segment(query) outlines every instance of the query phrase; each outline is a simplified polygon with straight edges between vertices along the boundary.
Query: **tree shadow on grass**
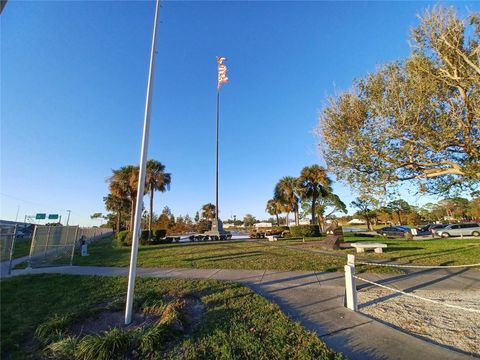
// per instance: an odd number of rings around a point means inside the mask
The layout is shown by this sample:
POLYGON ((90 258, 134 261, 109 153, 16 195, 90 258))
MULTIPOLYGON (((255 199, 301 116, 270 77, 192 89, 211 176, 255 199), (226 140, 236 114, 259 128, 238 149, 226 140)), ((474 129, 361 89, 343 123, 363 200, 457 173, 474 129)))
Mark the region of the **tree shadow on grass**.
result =
POLYGON ((191 258, 187 259, 190 261, 199 261, 203 260, 212 261, 217 261, 233 259, 239 258, 250 257, 255 257, 263 255, 263 253, 258 251, 255 251, 251 252, 244 252, 234 253, 222 255, 216 255, 199 257, 191 258))
POLYGON ((418 260, 436 257, 440 254, 444 254, 448 253, 449 254, 465 252, 463 251, 468 250, 473 247, 471 246, 466 246, 461 248, 455 249, 442 250, 429 252, 428 254, 422 253, 411 254, 407 254, 400 256, 392 257, 391 260, 394 261, 404 258, 413 257, 415 257, 415 259, 410 260, 410 262, 418 260))
POLYGON ((407 250, 405 251, 412 250, 425 250, 425 248, 419 247, 388 247, 383 249, 384 253, 389 253, 397 251, 402 251, 407 250))

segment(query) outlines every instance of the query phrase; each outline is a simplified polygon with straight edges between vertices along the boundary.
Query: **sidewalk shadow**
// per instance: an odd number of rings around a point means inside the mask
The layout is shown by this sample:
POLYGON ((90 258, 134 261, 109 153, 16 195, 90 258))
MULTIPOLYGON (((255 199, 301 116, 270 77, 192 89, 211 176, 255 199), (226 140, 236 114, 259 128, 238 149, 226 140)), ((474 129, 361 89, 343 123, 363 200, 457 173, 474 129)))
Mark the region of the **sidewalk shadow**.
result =
MULTIPOLYGON (((408 293, 409 292, 426 287, 439 282, 443 281, 452 277, 457 276, 468 271, 468 269, 463 269, 454 273, 448 274, 435 279, 418 284, 402 290, 403 291, 408 293)), ((359 308, 367 307, 368 306, 391 299, 401 296, 403 295, 399 293, 395 293, 372 300, 359 306, 359 308)), ((380 284, 390 283, 392 281, 388 281, 388 279, 377 281, 380 284)), ((374 287, 375 285, 368 284, 368 286, 363 286, 358 288, 365 288, 374 287)), ((409 278, 418 274, 416 273, 411 275, 407 275, 409 278)), ((406 279, 405 275, 402 279, 406 279)))
POLYGON ((370 314, 360 313, 364 316, 383 324, 384 325, 392 328, 405 334, 409 335, 426 342, 440 347, 446 349, 459 353, 469 356, 472 356, 472 358, 480 358, 479 354, 468 352, 450 345, 440 343, 433 340, 427 337, 417 334, 412 333, 394 324, 385 321, 379 318, 369 315, 370 314))

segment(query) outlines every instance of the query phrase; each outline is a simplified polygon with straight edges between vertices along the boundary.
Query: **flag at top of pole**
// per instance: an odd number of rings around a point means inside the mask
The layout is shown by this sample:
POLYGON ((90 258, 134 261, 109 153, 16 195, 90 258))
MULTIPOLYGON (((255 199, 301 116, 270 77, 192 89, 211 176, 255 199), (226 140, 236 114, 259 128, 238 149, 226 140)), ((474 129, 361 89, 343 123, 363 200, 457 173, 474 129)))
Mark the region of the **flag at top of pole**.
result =
POLYGON ((223 64, 223 61, 226 61, 226 58, 222 57, 217 57, 218 69, 218 81, 217 86, 219 90, 221 86, 221 84, 229 82, 228 81, 227 72, 227 68, 225 64, 223 64))

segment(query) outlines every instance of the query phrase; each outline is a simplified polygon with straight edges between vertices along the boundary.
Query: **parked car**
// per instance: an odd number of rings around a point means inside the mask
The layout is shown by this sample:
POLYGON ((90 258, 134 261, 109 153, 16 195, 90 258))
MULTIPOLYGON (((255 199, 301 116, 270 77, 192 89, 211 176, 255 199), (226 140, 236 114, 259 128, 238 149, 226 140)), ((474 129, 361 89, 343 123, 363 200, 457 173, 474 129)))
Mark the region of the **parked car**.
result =
POLYGON ((405 226, 393 226, 391 227, 384 227, 375 231, 382 236, 401 237, 404 237, 406 233, 410 232, 410 228, 409 228, 405 226))
POLYGON ((453 236, 480 236, 480 224, 476 223, 463 223, 461 224, 452 224, 448 225, 442 229, 437 230, 437 235, 445 238, 453 236))
POLYGON ((439 230, 444 228, 449 224, 427 224, 418 229, 417 230, 418 235, 429 235, 433 233, 435 233, 439 230))

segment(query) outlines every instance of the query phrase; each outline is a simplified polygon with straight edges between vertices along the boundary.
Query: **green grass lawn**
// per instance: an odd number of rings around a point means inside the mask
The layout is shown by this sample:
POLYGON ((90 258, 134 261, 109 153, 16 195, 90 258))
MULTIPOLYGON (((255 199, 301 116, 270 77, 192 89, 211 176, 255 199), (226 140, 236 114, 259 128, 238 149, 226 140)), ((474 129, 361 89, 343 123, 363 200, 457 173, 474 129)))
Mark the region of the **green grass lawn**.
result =
POLYGON ((376 254, 372 252, 367 253, 367 257, 378 258, 382 258, 400 262, 427 265, 460 265, 480 263, 480 238, 472 239, 458 239, 454 238, 446 239, 439 239, 419 240, 409 241, 401 239, 390 239, 380 238, 379 241, 388 245, 383 254, 376 254))
MULTIPOLYGON (((15 241, 13 256, 13 258, 17 258, 30 255, 29 254, 31 242, 32 238, 16 238, 15 241)), ((7 247, 1 249, 1 261, 5 261, 9 260, 10 256, 10 252, 11 248, 9 243, 8 249, 7 247)), ((4 246, 3 242, 0 246, 4 246)))
MULTIPOLYGON (((234 269, 259 269, 298 271, 337 271, 342 269, 346 261, 345 257, 348 253, 355 254, 355 249, 328 251, 333 255, 345 255, 341 257, 324 254, 307 252, 285 247, 299 245, 303 240, 286 240, 269 243, 264 240, 255 242, 249 241, 232 241, 188 243, 148 246, 140 246, 138 256, 138 266, 143 267, 213 268, 234 269)), ((386 243, 388 247, 383 254, 375 254, 372 250, 360 255, 364 257, 425 265, 460 265, 478 263, 480 258, 480 239, 439 239, 406 241, 402 239, 388 239, 381 237, 359 237, 348 234, 345 239, 346 242, 379 242, 386 243)), ((81 257, 77 254, 74 259, 74 265, 125 266, 129 266, 130 254, 130 248, 125 247, 121 248, 115 246, 113 238, 96 242, 89 246, 90 257, 81 257)), ((368 271, 391 272, 384 268, 368 269, 368 271)), ((312 238, 305 241, 320 240, 323 238, 312 238)), ((314 249, 323 249, 319 247, 310 247, 314 249)))
MULTIPOLYGON (((327 255, 316 254, 293 250, 286 248, 269 246, 266 242, 226 241, 216 241, 214 242, 202 242, 140 246, 138 253, 138 266, 143 267, 211 268, 236 269, 269 269, 274 270, 337 271, 345 266, 345 259, 327 255)), ((89 246, 88 251, 91 256, 83 257, 76 255, 74 259, 74 265, 129 266, 130 256, 130 247, 116 247, 112 239, 98 241, 89 246)))
MULTIPOLYGON (((375 259, 386 259, 397 262, 427 265, 460 265, 480 263, 480 238, 465 239, 457 238, 449 238, 445 239, 441 238, 416 240, 409 241, 401 238, 397 239, 390 239, 380 236, 376 236, 372 238, 366 237, 359 237, 349 234, 345 236, 345 242, 380 242, 388 245, 382 254, 377 254, 372 251, 357 255, 364 257, 375 259)), ((342 250, 331 251, 337 253, 348 253, 355 254, 355 249, 342 250)), ((287 242, 291 245, 301 243, 299 240, 287 242)), ((321 247, 312 247, 321 249, 321 247)))
MULTIPOLYGON (((340 359, 341 355, 330 350, 318 337, 284 315, 277 306, 267 301, 243 286, 233 283, 206 280, 150 279, 137 279, 136 292, 136 301, 146 295, 161 298, 166 294, 179 294, 183 296, 195 296, 205 304, 205 312, 199 326, 189 334, 175 338, 163 352, 161 358, 172 359, 328 359, 340 359)), ((45 353, 40 343, 34 336, 35 331, 39 325, 43 325, 55 316, 64 316, 75 321, 84 318, 96 316, 95 310, 107 303, 118 303, 123 308, 127 282, 126 278, 87 276, 53 275, 17 276, 2 281, 1 302, 1 359, 24 359, 45 358, 45 353)))

